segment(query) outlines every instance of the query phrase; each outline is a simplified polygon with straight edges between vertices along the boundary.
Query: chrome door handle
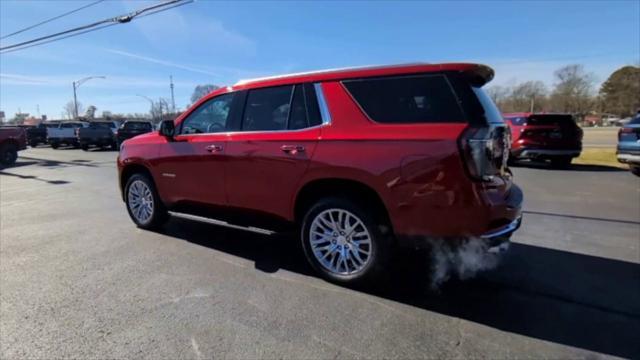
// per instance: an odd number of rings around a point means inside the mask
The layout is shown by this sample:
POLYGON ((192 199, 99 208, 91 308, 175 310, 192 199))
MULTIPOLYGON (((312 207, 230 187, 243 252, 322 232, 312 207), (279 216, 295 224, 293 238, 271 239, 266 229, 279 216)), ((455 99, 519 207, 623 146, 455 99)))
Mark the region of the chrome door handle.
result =
POLYGON ((288 154, 293 154, 300 153, 305 151, 305 147, 300 145, 282 145, 281 148, 282 151, 288 154))
POLYGON ((214 153, 220 152, 224 149, 223 148, 221 145, 209 145, 205 148, 207 152, 214 153))

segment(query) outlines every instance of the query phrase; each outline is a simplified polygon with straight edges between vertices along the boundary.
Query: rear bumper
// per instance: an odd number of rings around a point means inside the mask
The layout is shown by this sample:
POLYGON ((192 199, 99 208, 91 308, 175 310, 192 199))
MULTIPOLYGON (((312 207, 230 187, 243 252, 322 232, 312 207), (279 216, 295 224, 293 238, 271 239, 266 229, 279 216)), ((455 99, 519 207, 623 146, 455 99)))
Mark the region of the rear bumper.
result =
POLYGON ((640 154, 636 154, 619 152, 617 155, 618 162, 625 163, 640 164, 640 154))
POLYGON ((546 157, 565 156, 578 157, 581 152, 581 148, 573 149, 550 149, 528 148, 524 148, 512 152, 512 155, 517 158, 533 158, 546 157))
POLYGON ((68 144, 77 144, 78 142, 77 138, 47 138, 47 143, 51 144, 54 143, 63 144, 61 143, 68 144))
MULTIPOLYGON (((472 217, 478 220, 475 225, 485 229, 476 232, 471 230, 462 228, 462 223, 460 223, 460 228, 455 230, 455 232, 448 235, 422 234, 414 234, 410 235, 396 234, 398 245, 402 247, 409 247, 418 249, 423 248, 428 248, 434 239, 444 239, 454 244, 464 239, 473 238, 478 238, 482 240, 487 244, 488 248, 496 247, 508 242, 512 234, 519 229, 522 221, 522 214, 523 194, 521 189, 514 183, 505 197, 500 197, 500 201, 493 201, 488 206, 480 207, 474 207, 471 212, 465 212, 464 218, 472 217)), ((450 221, 458 222, 459 219, 450 219, 450 221)))
POLYGON ((115 142, 113 138, 80 138, 79 141, 80 144, 95 145, 104 145, 111 144, 115 142))

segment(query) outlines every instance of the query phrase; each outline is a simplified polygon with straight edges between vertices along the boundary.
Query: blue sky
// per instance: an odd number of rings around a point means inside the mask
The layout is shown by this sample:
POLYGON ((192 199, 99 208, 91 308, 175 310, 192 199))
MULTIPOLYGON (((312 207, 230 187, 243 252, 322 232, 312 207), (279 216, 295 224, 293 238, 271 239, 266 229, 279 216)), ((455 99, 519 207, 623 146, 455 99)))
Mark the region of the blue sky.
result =
MULTIPOLYGON (((0 107, 10 119, 18 109, 36 115, 37 107, 50 118, 60 118, 65 103, 72 99, 72 82, 86 76, 101 75, 108 78, 92 80, 79 87, 78 98, 83 105, 96 105, 99 113, 104 110, 124 113, 149 111, 149 102, 135 95, 169 98, 169 75, 173 74, 177 107, 184 109, 195 86, 206 83, 229 85, 243 78, 347 66, 417 62, 467 61, 487 63, 497 71, 493 84, 506 85, 527 80, 542 80, 550 87, 553 82, 553 71, 564 64, 580 63, 595 74, 597 83, 603 82, 611 72, 623 65, 640 63, 640 1, 499 2, 386 2, 382 1, 328 2, 295 1, 275 2, 224 2, 201 0, 175 9, 58 42, 0 55, 0 107)), ((94 1, 32 1, 0 0, 0 34, 6 34, 94 1)), ((113 0, 103 2, 74 14, 1 41, 3 46, 128 12, 158 2, 113 0)))

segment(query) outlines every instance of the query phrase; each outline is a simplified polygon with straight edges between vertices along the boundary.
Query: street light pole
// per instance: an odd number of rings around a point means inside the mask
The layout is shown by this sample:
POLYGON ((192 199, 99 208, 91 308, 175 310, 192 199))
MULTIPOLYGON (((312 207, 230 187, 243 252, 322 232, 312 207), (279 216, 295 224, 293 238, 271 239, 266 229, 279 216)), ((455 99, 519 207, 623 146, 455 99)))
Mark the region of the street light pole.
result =
POLYGON ((91 79, 99 78, 102 79, 106 79, 106 77, 104 76, 91 76, 89 77, 83 78, 77 81, 73 81, 74 102, 74 118, 77 119, 78 117, 78 112, 77 93, 77 88, 78 88, 85 82, 91 79))
POLYGON ((155 120, 153 109, 154 107, 154 101, 150 98, 146 96, 138 94, 135 95, 142 98, 143 98, 149 101, 151 106, 151 111, 152 119, 155 120))

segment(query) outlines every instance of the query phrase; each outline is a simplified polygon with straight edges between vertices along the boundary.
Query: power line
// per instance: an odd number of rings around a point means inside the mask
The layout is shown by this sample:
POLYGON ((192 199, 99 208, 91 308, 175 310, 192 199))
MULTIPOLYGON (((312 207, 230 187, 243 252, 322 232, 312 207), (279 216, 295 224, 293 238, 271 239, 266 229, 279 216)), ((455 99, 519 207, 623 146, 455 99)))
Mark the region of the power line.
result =
POLYGON ((98 21, 91 24, 85 25, 53 34, 0 48, 0 54, 11 52, 64 39, 118 24, 127 23, 138 17, 142 17, 154 14, 193 2, 194 0, 170 0, 160 4, 141 9, 128 14, 98 21), (174 5, 167 8, 160 9, 168 5, 174 5))
POLYGON ((94 2, 76 9, 51 18, 30 26, 9 34, 4 36, 0 37, 0 39, 4 39, 11 36, 16 35, 44 24, 48 23, 52 21, 63 17, 74 13, 92 6, 104 1, 105 0, 99 0, 94 2))

